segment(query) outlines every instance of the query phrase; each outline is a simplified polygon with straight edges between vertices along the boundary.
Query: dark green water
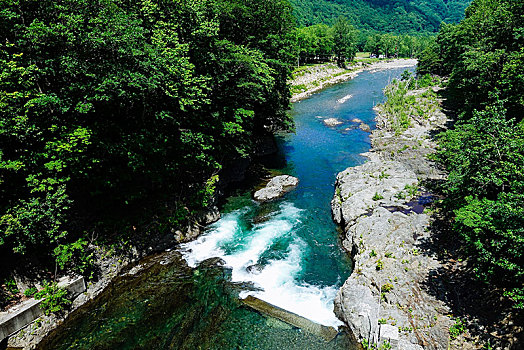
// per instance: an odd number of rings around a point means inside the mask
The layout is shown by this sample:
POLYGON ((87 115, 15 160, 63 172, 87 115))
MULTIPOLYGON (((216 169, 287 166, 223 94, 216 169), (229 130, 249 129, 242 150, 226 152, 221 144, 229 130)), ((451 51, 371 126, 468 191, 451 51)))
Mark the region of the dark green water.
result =
POLYGON ((121 276, 97 298, 76 311, 39 346, 43 349, 330 349, 347 349, 353 347, 343 333, 329 343, 319 338, 248 309, 239 303, 238 296, 252 295, 320 323, 336 327, 342 323, 333 314, 333 299, 338 289, 351 272, 350 260, 340 247, 337 229, 331 218, 330 205, 336 173, 364 161, 360 154, 370 148, 368 134, 358 129, 354 117, 373 127, 374 113, 371 108, 383 99, 382 90, 392 78, 399 76, 405 68, 373 72, 364 72, 352 81, 337 85, 294 105, 296 132, 279 137, 281 167, 278 171, 300 178, 299 186, 279 201, 259 205, 251 200, 251 192, 230 198, 223 209, 223 217, 195 241, 181 247, 182 259, 179 252, 169 252, 148 259, 144 270, 134 275, 121 276), (343 122, 335 127, 327 127, 322 121, 332 116, 343 122), (221 258, 226 267, 217 266, 215 257, 221 258))

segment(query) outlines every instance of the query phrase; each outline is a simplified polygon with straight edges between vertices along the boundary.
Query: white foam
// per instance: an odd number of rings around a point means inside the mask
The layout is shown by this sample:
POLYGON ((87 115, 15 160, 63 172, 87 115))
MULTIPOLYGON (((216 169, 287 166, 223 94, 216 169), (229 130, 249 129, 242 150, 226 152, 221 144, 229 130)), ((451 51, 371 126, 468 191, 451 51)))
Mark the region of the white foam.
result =
POLYGON ((345 103, 348 100, 354 96, 350 94, 348 95, 347 95, 337 100, 338 103, 341 104, 345 103))
POLYGON ((333 313, 333 301, 337 292, 336 286, 324 287, 315 286, 310 284, 297 282, 295 276, 301 272, 302 254, 305 245, 298 237, 290 247, 290 251, 285 259, 281 260, 272 260, 259 274, 251 275, 251 280, 256 285, 263 288, 263 291, 258 292, 252 291, 241 292, 240 297, 244 298, 249 295, 252 295, 274 305, 324 325, 336 327, 343 324, 333 313))
POLYGON ((241 297, 252 295, 272 304, 327 326, 337 326, 343 323, 333 314, 333 301, 337 291, 336 286, 320 287, 297 281, 301 274, 303 262, 303 256, 308 249, 307 244, 293 233, 294 226, 300 223, 300 216, 302 211, 290 203, 282 203, 280 212, 265 222, 254 226, 250 232, 243 232, 237 221, 244 212, 238 211, 226 215, 211 227, 209 231, 195 241, 182 245, 181 252, 191 267, 206 259, 212 257, 221 257, 232 270, 232 281, 237 282, 251 282, 263 291, 246 291, 241 293, 241 297), (286 237, 290 242, 283 258, 270 260, 267 264, 256 269, 248 269, 249 266, 259 263, 260 258, 271 246, 276 240, 286 237), (239 241, 238 249, 228 253, 223 247, 227 244, 232 245, 235 241, 239 241))
POLYGON ((240 228, 238 224, 238 218, 242 215, 242 211, 239 210, 228 214, 223 217, 217 222, 210 227, 210 231, 191 242, 180 245, 180 250, 184 258, 187 262, 189 266, 194 267, 200 262, 211 257, 216 257, 223 256, 225 253, 221 246, 221 245, 232 240, 235 234, 240 228))

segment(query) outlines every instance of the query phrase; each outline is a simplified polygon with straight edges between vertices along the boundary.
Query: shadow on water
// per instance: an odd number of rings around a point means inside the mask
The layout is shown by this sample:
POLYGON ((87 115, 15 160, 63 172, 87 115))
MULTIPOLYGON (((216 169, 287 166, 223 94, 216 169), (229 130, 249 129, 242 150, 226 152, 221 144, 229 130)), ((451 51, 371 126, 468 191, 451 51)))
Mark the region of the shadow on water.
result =
POLYGON ((273 349, 281 347, 287 349, 351 349, 348 339, 342 333, 329 343, 322 339, 275 319, 264 316, 244 306, 238 299, 238 291, 252 288, 248 285, 236 284, 229 281, 230 270, 223 267, 220 259, 209 259, 203 262, 195 269, 189 268, 177 252, 168 252, 150 258, 140 264, 145 268, 133 275, 128 274, 117 278, 103 293, 70 315, 66 321, 39 344, 38 349, 252 349, 273 349))

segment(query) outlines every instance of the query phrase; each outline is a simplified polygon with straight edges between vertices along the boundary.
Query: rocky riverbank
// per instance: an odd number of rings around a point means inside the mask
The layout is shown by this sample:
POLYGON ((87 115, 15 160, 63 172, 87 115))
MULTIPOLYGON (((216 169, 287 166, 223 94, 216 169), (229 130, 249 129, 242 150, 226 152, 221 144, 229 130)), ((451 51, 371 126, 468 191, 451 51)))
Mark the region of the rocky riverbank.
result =
MULTIPOLYGON (((450 345, 449 329, 455 324, 450 315, 452 310, 433 292, 442 287, 436 275, 441 264, 434 250, 428 247, 432 233, 429 229, 431 218, 425 209, 434 198, 422 187, 422 182, 429 179, 437 180, 446 176, 426 156, 436 148, 431 135, 446 125, 447 119, 438 106, 441 101, 433 97, 432 113, 421 119, 411 114, 404 130, 392 127, 391 116, 378 107, 377 128, 371 135, 373 149, 367 155, 369 161, 360 166, 347 169, 337 175, 335 196, 332 201, 333 218, 344 228, 343 244, 354 260, 354 271, 340 290, 335 301, 335 312, 349 327, 362 344, 389 343, 394 349, 448 349, 450 345)), ((411 93, 417 103, 426 104, 431 91, 428 87, 411 93)))
POLYGON ((367 69, 372 70, 379 70, 392 68, 409 67, 416 65, 416 60, 412 59, 394 59, 396 60, 373 61, 360 61, 354 62, 347 68, 341 68, 332 63, 322 64, 303 67, 295 71, 293 78, 290 82, 292 93, 291 102, 296 102, 306 98, 312 94, 332 85, 354 78, 361 72, 367 69))
MULTIPOLYGON (((69 314, 97 296, 125 269, 136 264, 142 259, 153 254, 171 249, 182 243, 194 240, 204 230, 206 226, 220 219, 220 212, 216 206, 212 206, 209 210, 201 213, 185 227, 171 230, 171 234, 147 235, 138 235, 139 239, 128 243, 110 247, 101 246, 90 244, 87 248, 93 255, 94 269, 96 273, 96 279, 87 283, 87 290, 72 300, 71 307, 67 310, 58 314, 43 315, 29 325, 12 335, 8 339, 0 340, 9 347, 28 349, 33 349, 48 334, 67 318, 69 314)), ((218 196, 223 195, 223 191, 232 183, 243 181, 251 161, 245 159, 241 161, 233 161, 224 168, 221 174, 221 180, 218 190, 218 196)), ((259 157, 276 152, 276 146, 274 136, 268 133, 255 139, 255 149, 254 158, 259 157)), ((21 275, 16 278, 24 281, 23 285, 26 287, 40 283, 40 279, 31 278, 21 275)), ((19 289, 23 292, 24 288, 20 284, 19 289)))
MULTIPOLYGON (((94 252, 94 258, 95 268, 98 272, 98 280, 87 283, 87 290, 73 300, 70 308, 66 312, 43 315, 36 320, 7 339, 6 344, 8 348, 34 349, 42 339, 66 319, 69 314, 97 296, 128 266, 134 264, 146 256, 172 248, 181 242, 185 242, 195 239, 201 232, 204 227, 220 218, 218 208, 214 207, 203 213, 194 221, 186 227, 172 232, 174 234, 149 237, 147 244, 137 242, 114 249, 91 245, 88 249, 94 252)), ((141 265, 137 265, 130 271, 137 271, 141 270, 141 265)))

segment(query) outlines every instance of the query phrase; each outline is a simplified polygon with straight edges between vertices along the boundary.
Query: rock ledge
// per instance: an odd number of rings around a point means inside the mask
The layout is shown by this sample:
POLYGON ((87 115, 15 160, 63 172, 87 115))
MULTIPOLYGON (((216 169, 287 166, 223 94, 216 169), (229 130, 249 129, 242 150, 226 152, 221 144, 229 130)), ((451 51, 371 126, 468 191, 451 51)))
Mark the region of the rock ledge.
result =
MULTIPOLYGON (((399 135, 384 129, 372 131, 373 150, 366 155, 370 160, 362 165, 346 169, 337 176, 334 198, 331 203, 334 220, 344 228, 343 246, 351 255, 354 262, 354 270, 337 294, 335 301, 335 314, 346 323, 357 340, 379 346, 386 342, 394 349, 418 350, 423 349, 449 349, 449 328, 453 323, 449 316, 451 309, 429 292, 428 288, 438 288, 439 283, 434 273, 439 268, 440 263, 434 253, 426 248, 425 244, 430 238, 429 226, 431 217, 423 212, 422 197, 432 197, 428 194, 420 195, 423 190, 419 184, 420 179, 445 177, 426 157, 435 147, 430 135, 432 130, 443 126, 447 118, 438 110, 432 117, 420 123, 412 119, 412 127, 399 135)), ((388 117, 379 111, 376 125, 381 126, 381 118, 388 117)))

